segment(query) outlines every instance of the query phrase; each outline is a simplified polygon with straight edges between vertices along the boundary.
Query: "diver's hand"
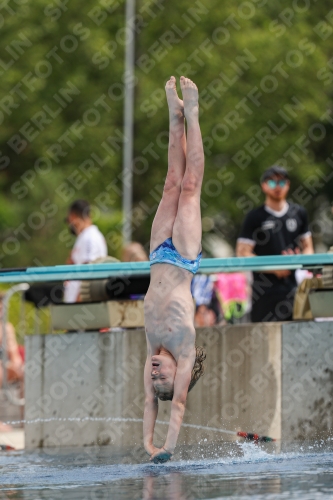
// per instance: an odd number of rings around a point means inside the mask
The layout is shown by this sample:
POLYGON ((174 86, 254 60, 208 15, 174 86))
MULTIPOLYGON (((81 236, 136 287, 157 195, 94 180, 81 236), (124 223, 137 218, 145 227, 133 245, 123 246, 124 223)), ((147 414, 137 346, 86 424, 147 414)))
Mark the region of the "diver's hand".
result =
POLYGON ((156 447, 152 444, 148 444, 150 445, 145 445, 145 447, 146 453, 150 456, 151 456, 155 453, 159 451, 160 451, 160 449, 156 447))
POLYGON ((164 463, 171 459, 172 455, 172 453, 164 448, 163 446, 161 449, 155 449, 156 451, 151 455, 150 460, 151 461, 155 463, 164 463))

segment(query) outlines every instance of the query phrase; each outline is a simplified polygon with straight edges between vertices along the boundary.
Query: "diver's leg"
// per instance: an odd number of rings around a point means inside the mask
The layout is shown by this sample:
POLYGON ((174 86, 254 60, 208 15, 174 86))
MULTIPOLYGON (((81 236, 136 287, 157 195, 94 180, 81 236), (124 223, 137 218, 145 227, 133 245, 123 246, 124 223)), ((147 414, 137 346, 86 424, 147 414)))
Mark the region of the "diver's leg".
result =
POLYGON ((168 168, 162 198, 158 208, 152 225, 150 245, 150 251, 152 251, 159 245, 168 238, 172 236, 172 230, 177 212, 179 198, 181 190, 181 185, 185 170, 186 140, 185 132, 183 102, 178 98, 176 87, 176 79, 172 76, 166 84, 166 94, 169 110, 169 137, 168 160, 168 168))
POLYGON ((180 81, 183 96, 184 110, 187 128, 187 140, 186 167, 184 176, 181 185, 181 192, 178 204, 178 209, 173 229, 172 237, 174 245, 182 256, 189 259, 195 259, 201 249, 201 240, 202 232, 200 202, 201 187, 204 173, 204 154, 201 133, 199 123, 198 94, 198 90, 195 84, 187 78, 181 77, 180 81))

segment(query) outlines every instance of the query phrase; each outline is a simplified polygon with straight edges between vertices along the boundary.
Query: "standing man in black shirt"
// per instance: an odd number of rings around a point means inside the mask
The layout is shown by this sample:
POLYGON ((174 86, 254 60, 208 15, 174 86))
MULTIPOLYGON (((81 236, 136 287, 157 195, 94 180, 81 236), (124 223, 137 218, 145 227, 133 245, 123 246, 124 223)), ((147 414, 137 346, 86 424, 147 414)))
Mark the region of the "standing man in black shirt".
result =
MULTIPOLYGON (((237 241, 236 253, 238 257, 273 255, 308 254, 313 254, 313 246, 311 233, 308 228, 307 214, 305 208, 296 204, 288 203, 286 199, 290 186, 289 174, 284 168, 277 166, 272 166, 265 171, 261 178, 261 184, 262 190, 265 195, 265 204, 249 212, 244 220, 240 235, 237 241)), ((277 270, 263 273, 253 272, 251 321, 255 322, 266 321, 287 321, 292 319, 293 302, 296 286, 295 272, 287 270, 277 270)))

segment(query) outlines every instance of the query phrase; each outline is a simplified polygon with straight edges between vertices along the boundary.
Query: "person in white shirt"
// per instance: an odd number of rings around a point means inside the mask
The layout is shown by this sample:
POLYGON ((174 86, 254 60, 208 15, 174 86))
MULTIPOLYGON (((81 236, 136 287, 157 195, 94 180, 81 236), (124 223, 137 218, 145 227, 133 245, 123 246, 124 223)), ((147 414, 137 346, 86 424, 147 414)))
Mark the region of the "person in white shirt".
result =
MULTIPOLYGON (((70 255, 66 262, 68 264, 83 264, 91 262, 99 258, 107 256, 107 245, 104 237, 97 227, 98 226, 92 224, 90 213, 90 206, 88 202, 84 200, 76 200, 70 205, 66 221, 68 223, 70 231, 77 236, 76 240, 70 255)), ((63 285, 65 286, 64 297, 64 302, 69 303, 76 302, 80 300, 79 294, 81 281, 68 281, 63 285)))

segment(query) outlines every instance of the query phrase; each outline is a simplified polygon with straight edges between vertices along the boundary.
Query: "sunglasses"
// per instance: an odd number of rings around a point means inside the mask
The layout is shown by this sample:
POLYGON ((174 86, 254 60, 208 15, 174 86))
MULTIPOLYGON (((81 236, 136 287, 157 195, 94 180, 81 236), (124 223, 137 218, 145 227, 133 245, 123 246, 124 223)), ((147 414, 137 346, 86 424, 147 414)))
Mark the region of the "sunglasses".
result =
POLYGON ((270 180, 267 180, 267 184, 269 188, 273 189, 277 187, 277 186, 284 187, 286 186, 287 182, 287 180, 286 179, 282 179, 277 181, 272 179, 268 179, 270 180))

